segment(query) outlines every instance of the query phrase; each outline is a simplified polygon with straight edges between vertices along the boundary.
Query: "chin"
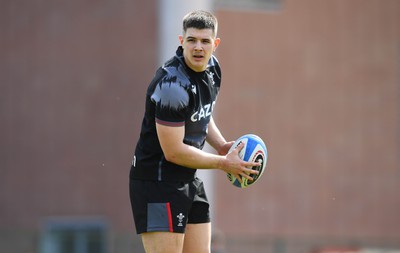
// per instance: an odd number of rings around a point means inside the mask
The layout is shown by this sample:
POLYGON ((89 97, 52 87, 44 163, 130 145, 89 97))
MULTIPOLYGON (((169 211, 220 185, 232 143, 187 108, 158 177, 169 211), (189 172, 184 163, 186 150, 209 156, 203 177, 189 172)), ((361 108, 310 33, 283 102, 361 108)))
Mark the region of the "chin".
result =
POLYGON ((191 64, 193 65, 189 67, 193 68, 191 69, 197 72, 200 72, 205 70, 206 68, 207 67, 203 64, 191 64))

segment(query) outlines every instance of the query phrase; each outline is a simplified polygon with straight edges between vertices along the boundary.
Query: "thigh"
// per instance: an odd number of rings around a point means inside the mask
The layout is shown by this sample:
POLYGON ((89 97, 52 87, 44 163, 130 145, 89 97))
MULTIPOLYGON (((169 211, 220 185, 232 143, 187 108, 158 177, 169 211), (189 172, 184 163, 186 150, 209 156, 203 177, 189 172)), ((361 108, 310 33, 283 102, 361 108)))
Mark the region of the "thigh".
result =
POLYGON ((184 234, 167 232, 147 232, 141 234, 143 245, 146 253, 181 253, 183 248, 184 234))
POLYGON ((183 247, 183 253, 210 253, 211 241, 211 223, 200 223, 198 224, 187 224, 183 247))

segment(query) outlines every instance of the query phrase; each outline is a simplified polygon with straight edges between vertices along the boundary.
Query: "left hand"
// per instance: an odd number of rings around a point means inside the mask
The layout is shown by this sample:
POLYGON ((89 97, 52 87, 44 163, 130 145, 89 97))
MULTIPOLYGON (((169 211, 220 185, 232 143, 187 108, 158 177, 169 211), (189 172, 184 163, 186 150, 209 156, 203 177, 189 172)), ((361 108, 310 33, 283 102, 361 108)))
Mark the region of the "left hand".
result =
POLYGON ((227 155, 229 150, 234 143, 236 141, 228 141, 230 142, 225 142, 225 144, 220 147, 217 151, 219 155, 227 155))

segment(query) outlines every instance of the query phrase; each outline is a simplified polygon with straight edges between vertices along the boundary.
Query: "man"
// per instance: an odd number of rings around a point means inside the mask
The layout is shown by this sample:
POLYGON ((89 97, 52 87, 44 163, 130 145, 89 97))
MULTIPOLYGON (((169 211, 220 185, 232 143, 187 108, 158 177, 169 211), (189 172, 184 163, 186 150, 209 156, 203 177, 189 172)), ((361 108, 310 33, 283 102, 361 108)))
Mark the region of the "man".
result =
POLYGON ((243 145, 227 154, 234 141, 227 142, 221 134, 212 117, 212 113, 221 83, 221 73, 219 64, 213 53, 221 42, 217 35, 217 19, 211 13, 203 11, 195 11, 186 15, 183 20, 183 35, 179 36, 180 46, 177 50, 176 55, 159 68, 148 88, 146 96, 146 107, 140 137, 137 144, 130 174, 130 196, 137 233, 141 235, 146 253, 210 253, 211 227, 209 212, 209 205, 202 181, 195 176, 196 169, 219 169, 240 179, 244 177, 251 180, 250 174, 258 174, 250 168, 260 164, 243 161, 237 156, 243 145), (201 151, 206 141, 218 152, 218 155, 201 151))

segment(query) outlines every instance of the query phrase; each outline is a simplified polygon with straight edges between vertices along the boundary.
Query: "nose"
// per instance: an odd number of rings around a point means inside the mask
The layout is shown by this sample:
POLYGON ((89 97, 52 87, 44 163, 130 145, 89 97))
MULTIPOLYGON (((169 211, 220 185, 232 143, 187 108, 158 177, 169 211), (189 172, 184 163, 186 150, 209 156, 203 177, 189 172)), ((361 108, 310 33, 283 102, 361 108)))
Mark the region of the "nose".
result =
POLYGON ((200 40, 198 40, 195 45, 195 48, 193 49, 198 50, 202 50, 202 44, 200 40))

